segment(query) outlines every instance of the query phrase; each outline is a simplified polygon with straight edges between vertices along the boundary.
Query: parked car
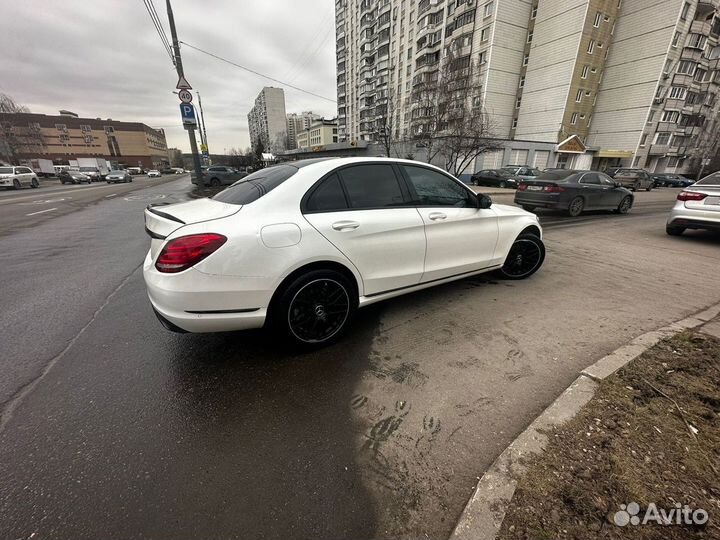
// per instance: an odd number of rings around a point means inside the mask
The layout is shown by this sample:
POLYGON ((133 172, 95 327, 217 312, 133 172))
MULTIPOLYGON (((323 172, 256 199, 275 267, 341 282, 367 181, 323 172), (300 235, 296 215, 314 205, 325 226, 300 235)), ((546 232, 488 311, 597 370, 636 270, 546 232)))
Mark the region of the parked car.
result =
POLYGON ((138 167, 129 167, 125 170, 132 176, 135 176, 144 174, 144 172, 142 168, 138 167))
POLYGON ((651 191, 653 187, 653 180, 649 173, 643 169, 631 168, 622 168, 617 170, 612 178, 621 185, 633 191, 644 189, 647 191, 651 191))
POLYGON ((127 170, 111 170, 106 176, 106 182, 110 184, 111 183, 127 183, 133 181, 132 177, 127 170))
MULTIPOLYGON (((230 185, 240 179, 244 178, 248 174, 232 167, 226 166, 212 166, 202 170, 203 180, 203 184, 217 187, 223 185, 230 185)), ((197 179, 195 174, 191 172, 191 182, 194 184, 198 184, 197 179)))
POLYGON ((679 193, 675 205, 671 211, 666 226, 666 232, 670 235, 680 235, 687 229, 698 229, 720 231, 720 170, 703 178, 679 193))
POLYGON ((176 173, 175 169, 171 168, 165 168, 160 171, 162 175, 171 175, 176 174, 176 173))
POLYGON ((323 345, 338 337, 348 325, 356 308, 464 277, 495 270, 508 279, 523 279, 533 274, 543 263, 545 250, 537 217, 516 207, 492 204, 491 198, 475 192, 440 168, 414 161, 382 158, 329 158, 289 162, 262 169, 238 181, 215 196, 172 205, 150 206, 145 210, 145 227, 152 240, 143 271, 150 301, 163 326, 173 331, 212 332, 268 327, 280 332, 288 341, 303 346, 323 345))
POLYGON ((4 186, 6 190, 14 189, 17 190, 24 186, 28 186, 32 188, 39 188, 39 181, 37 175, 29 167, 23 166, 0 166, 0 186, 4 186))
POLYGON ((479 171, 471 176, 471 181, 474 185, 481 186, 487 186, 503 188, 516 188, 521 181, 521 179, 515 177, 502 169, 489 169, 479 171))
POLYGON ((614 177, 617 172, 618 171, 622 169, 622 167, 612 167, 604 170, 603 173, 612 178, 614 178, 614 177))
POLYGON ((500 170, 511 175, 513 177, 523 179, 532 179, 536 177, 542 172, 538 169, 527 166, 521 165, 509 165, 501 168, 500 170))
POLYGON ((91 177, 79 171, 69 170, 58 173, 58 177, 62 184, 75 184, 86 183, 90 184, 92 180, 91 177))
POLYGON ((152 169, 154 170, 148 170, 147 175, 149 177, 161 177, 161 174, 159 170, 152 169))
POLYGON ((80 172, 90 177, 92 182, 98 182, 102 180, 103 176, 99 169, 95 167, 83 167, 79 167, 80 172))
POLYGON ((634 197, 630 191, 603 173, 595 171, 577 170, 554 170, 544 172, 534 180, 526 180, 519 185, 515 195, 515 203, 521 205, 526 211, 532 211, 538 208, 548 208, 564 210, 574 217, 579 215, 586 210, 612 210, 623 215, 632 208, 634 197))
POLYGON ((695 183, 696 181, 677 174, 667 173, 655 173, 651 175, 654 183, 654 187, 686 187, 695 183))

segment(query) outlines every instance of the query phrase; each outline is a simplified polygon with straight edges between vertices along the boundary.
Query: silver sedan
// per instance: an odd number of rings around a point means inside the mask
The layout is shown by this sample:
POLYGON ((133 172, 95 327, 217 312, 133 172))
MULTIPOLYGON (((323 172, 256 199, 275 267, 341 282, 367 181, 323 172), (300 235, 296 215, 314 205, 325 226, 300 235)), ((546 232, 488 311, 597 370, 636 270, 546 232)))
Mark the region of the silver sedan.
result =
POLYGON ((680 235, 687 229, 698 229, 720 231, 720 170, 705 177, 678 194, 676 203, 671 212, 666 225, 666 232, 670 235, 680 235))

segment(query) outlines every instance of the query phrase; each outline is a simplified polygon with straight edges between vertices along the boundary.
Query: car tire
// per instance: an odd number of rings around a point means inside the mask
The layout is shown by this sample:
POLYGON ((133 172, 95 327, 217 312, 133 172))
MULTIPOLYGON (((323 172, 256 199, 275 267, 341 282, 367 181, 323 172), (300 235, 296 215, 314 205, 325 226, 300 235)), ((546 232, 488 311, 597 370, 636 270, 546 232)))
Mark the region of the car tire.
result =
POLYGON ((21 184, 19 180, 15 179, 13 181, 13 189, 16 190, 20 190, 21 188, 21 184))
POLYGON ((621 201, 618 206, 614 211, 615 213, 620 214, 627 214, 632 206, 632 197, 626 195, 621 201))
POLYGON ((584 199, 578 196, 571 200, 567 211, 569 216, 574 217, 579 216, 582 212, 584 208, 584 199))
POLYGON ((641 186, 640 182, 636 182, 631 188, 632 191, 638 191, 641 187, 641 186))
POLYGON ((646 189, 647 192, 649 192, 653 189, 653 185, 651 183, 646 189))
POLYGON ((34 178, 33 178, 31 182, 31 188, 37 188, 39 187, 39 183, 38 179, 34 178))
POLYGON ((500 181, 499 183, 499 187, 502 188, 506 188, 507 186, 506 182, 504 181, 500 181))
POLYGON ((499 275, 504 279, 515 280, 524 279, 535 273, 542 265, 544 261, 546 251, 542 239, 534 234, 524 233, 518 236, 513 243, 502 267, 499 271, 499 275))
POLYGON ((524 210, 528 212, 534 212, 536 208, 535 206, 528 205, 524 205, 522 206, 523 210, 524 210))
POLYGON ((210 186, 215 187, 219 187, 221 184, 219 179, 215 178, 212 178, 210 182, 210 186))
POLYGON ((297 277, 284 287, 271 309, 270 316, 271 326, 287 337, 296 348, 307 349, 324 346, 336 340, 347 327, 357 307, 358 299, 356 289, 346 276, 334 270, 313 270, 297 277))
POLYGON ((666 225, 666 233, 671 236, 679 236, 683 234, 686 229, 685 227, 666 225))

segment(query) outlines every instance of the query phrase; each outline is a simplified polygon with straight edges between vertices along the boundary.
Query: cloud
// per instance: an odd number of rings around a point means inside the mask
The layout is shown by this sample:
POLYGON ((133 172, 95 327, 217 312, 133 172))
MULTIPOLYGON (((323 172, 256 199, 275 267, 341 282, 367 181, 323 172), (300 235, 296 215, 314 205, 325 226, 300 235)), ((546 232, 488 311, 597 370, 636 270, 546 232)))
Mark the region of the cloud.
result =
MULTIPOLYGON (((3 11, 4 21, 32 21, 32 33, 23 25, 8 25, 0 34, 0 91, 8 94, 35 112, 54 114, 60 109, 68 109, 83 116, 142 122, 165 129, 169 146, 189 150, 188 138, 180 123, 177 97, 171 94, 177 81, 177 76, 146 11, 142 0, 64 1, 25 0, 21 2, 6 2, 3 11)), ((222 57, 323 96, 335 98, 334 0, 259 0, 239 2, 235 0, 172 0, 179 39, 222 57)), ((201 92, 210 149, 214 154, 233 147, 242 148, 249 146, 247 114, 262 87, 279 85, 183 46, 182 53, 186 76, 193 87, 197 103, 197 91, 201 92)), ((287 112, 310 110, 329 117, 336 116, 335 104, 285 87, 287 112)), ((153 1, 169 36, 164 0, 153 1)))

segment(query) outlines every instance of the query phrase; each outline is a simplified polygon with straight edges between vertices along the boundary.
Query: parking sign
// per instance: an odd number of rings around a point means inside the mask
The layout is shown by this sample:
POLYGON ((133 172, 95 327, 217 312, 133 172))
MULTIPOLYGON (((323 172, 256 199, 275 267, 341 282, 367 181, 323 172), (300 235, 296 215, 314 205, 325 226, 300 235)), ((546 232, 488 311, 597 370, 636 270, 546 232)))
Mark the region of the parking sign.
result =
POLYGON ((185 103, 181 103, 180 107, 182 122, 186 128, 193 128, 197 127, 197 122, 194 108, 192 104, 185 103))

